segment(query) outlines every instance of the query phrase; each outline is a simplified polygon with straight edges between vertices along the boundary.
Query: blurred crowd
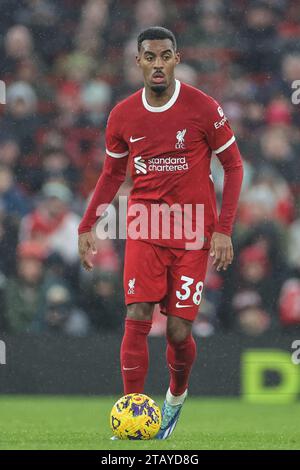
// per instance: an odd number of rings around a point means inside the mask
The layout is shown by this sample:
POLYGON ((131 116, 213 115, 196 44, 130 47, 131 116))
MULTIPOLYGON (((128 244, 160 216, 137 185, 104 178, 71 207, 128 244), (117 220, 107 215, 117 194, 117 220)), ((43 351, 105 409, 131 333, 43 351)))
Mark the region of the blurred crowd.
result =
MULTIPOLYGON (((0 79, 6 82, 6 104, 0 106, 0 330, 16 334, 27 332, 63 333, 80 336, 94 332, 121 329, 125 310, 123 303, 122 280, 124 242, 107 240, 99 244, 93 273, 84 272, 79 265, 77 250, 77 228, 89 197, 100 174, 105 156, 104 133, 108 113, 115 103, 142 86, 142 78, 135 64, 137 33, 150 26, 162 25, 171 29, 177 37, 182 60, 176 71, 177 78, 207 92, 221 103, 234 131, 244 160, 245 176, 234 236, 235 264, 224 274, 219 274, 211 265, 208 271, 205 293, 194 329, 195 335, 208 336, 222 329, 240 331, 244 334, 257 336, 272 330, 296 328, 300 323, 300 105, 292 100, 294 80, 300 80, 300 8, 297 0, 45 0, 1 0, 0 79)), ((221 205, 223 173, 215 157, 212 164, 218 200, 221 205)), ((164 334, 164 318, 156 312, 152 334, 164 334)), ((131 186, 128 180, 121 189, 121 194, 127 195, 131 186)))

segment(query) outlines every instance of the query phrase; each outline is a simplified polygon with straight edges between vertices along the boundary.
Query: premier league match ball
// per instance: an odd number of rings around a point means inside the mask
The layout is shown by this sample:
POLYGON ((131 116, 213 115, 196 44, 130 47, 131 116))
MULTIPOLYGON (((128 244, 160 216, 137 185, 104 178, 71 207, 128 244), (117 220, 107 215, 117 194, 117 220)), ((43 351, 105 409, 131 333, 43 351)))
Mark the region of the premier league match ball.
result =
POLYGON ((144 440, 153 439, 159 430, 161 423, 161 412, 159 406, 149 397, 143 394, 133 393, 121 397, 113 406, 110 417, 110 422, 111 428, 115 436, 120 439, 137 440, 144 440))

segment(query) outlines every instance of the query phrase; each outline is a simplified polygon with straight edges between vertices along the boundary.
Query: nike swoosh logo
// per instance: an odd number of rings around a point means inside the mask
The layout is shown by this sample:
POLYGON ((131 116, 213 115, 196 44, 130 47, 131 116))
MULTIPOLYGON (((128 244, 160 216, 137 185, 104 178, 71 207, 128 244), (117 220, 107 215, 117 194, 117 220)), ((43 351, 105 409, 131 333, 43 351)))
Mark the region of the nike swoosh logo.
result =
POLYGON ((178 303, 180 302, 177 302, 176 305, 177 308, 182 308, 193 307, 193 305, 182 305, 178 303))
POLYGON ((131 135, 130 140, 130 142, 133 143, 143 139, 147 137, 145 136, 137 138, 133 138, 131 135))
POLYGON ((133 368, 124 367, 123 365, 123 370, 127 371, 132 370, 134 370, 140 367, 141 366, 131 367, 133 368))

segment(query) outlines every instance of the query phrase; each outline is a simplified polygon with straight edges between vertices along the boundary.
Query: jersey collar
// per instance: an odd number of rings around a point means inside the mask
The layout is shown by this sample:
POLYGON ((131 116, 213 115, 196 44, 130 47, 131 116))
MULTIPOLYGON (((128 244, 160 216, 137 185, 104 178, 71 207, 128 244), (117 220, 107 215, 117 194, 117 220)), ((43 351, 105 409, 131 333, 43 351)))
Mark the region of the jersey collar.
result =
POLYGON ((145 88, 143 88, 142 95, 142 101, 144 106, 148 111, 153 112, 163 112, 171 108, 176 101, 179 95, 181 84, 179 80, 175 79, 175 88, 174 92, 172 96, 168 102, 162 106, 158 107, 154 107, 149 105, 146 99, 146 93, 145 88))

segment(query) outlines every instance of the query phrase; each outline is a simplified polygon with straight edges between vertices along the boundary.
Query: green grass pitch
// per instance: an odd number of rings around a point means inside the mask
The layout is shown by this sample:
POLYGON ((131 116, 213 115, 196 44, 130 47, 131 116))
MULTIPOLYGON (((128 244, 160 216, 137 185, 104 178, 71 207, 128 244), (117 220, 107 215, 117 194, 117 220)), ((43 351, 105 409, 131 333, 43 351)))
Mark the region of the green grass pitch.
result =
MULTIPOLYGON (((250 405, 236 399, 207 399, 190 397, 185 404, 179 423, 171 438, 165 441, 110 441, 109 414, 116 397, 39 397, 1 396, 0 401, 0 449, 77 449, 122 450, 126 449, 159 450, 170 450, 235 449, 300 449, 300 403, 295 403, 288 405, 250 405)), ((162 399, 157 399, 158 403, 162 406, 162 399)))

